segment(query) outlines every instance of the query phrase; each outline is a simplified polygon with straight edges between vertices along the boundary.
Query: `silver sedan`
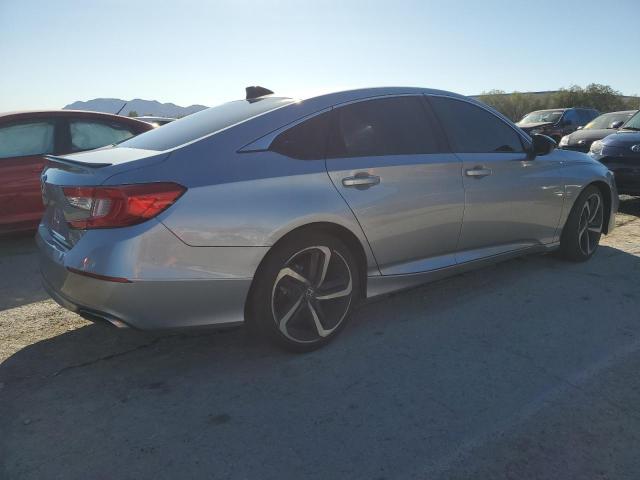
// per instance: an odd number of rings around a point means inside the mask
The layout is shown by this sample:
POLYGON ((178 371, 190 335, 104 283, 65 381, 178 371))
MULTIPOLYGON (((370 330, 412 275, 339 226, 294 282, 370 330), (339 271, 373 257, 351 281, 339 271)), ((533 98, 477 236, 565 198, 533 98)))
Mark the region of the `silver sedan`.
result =
POLYGON ((230 102, 189 116, 111 147, 63 157, 51 157, 41 180, 46 211, 38 230, 42 273, 47 291, 62 305, 88 318, 143 329, 231 325, 244 322, 286 348, 302 352, 322 346, 336 336, 359 301, 523 254, 556 251, 569 260, 583 261, 595 254, 601 234, 612 231, 618 200, 612 173, 583 153, 556 150, 554 141, 541 135, 530 137, 497 112, 471 99, 449 92, 417 88, 375 88, 333 93, 303 100, 275 96, 261 87, 250 87, 246 99, 230 102))

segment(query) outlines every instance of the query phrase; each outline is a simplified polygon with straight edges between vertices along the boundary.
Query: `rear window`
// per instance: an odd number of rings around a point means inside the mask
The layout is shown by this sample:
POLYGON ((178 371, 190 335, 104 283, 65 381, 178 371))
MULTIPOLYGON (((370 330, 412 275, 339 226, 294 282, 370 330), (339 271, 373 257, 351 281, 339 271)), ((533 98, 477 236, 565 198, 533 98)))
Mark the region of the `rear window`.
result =
POLYGON ((198 112, 167 124, 162 127, 147 132, 119 144, 123 147, 162 151, 176 147, 213 133, 237 123, 274 109, 295 102, 289 98, 277 98, 269 97, 250 100, 240 100, 227 103, 198 112))
POLYGON ((134 136, 134 133, 127 128, 119 124, 88 120, 71 120, 69 124, 71 139, 71 151, 76 152, 98 148, 103 146, 121 142, 134 136))

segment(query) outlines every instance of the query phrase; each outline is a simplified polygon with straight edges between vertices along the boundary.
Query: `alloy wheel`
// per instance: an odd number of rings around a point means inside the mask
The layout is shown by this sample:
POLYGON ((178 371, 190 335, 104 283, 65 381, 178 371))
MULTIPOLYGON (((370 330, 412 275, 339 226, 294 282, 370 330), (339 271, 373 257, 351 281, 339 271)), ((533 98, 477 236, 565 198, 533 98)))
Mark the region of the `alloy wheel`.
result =
POLYGON ((296 342, 305 343, 317 342, 328 336, 341 325, 351 305, 353 280, 349 264, 339 252, 326 246, 312 246, 295 253, 278 272, 272 289, 271 300, 272 314, 279 330, 285 337, 296 342))
POLYGON ((603 209, 601 197, 598 193, 594 193, 586 199, 579 218, 578 235, 578 242, 581 252, 586 256, 590 256, 597 247, 603 228, 603 209))

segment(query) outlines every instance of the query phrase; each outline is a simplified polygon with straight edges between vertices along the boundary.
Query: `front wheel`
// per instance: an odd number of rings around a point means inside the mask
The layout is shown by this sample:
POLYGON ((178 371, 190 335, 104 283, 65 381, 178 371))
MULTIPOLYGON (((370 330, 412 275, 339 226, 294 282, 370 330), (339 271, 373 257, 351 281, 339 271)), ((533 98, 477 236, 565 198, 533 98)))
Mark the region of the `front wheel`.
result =
POLYGON ((359 278, 355 260, 349 249, 338 239, 328 234, 307 232, 286 240, 272 250, 257 273, 247 312, 251 316, 248 320, 283 348, 299 352, 314 350, 328 343, 344 326, 352 308, 358 297, 359 287, 359 278))
POLYGON ((575 261, 584 261, 590 258, 596 251, 603 231, 604 219, 604 203, 601 191, 596 186, 588 186, 581 194, 576 201, 562 232, 560 249, 563 257, 575 261))

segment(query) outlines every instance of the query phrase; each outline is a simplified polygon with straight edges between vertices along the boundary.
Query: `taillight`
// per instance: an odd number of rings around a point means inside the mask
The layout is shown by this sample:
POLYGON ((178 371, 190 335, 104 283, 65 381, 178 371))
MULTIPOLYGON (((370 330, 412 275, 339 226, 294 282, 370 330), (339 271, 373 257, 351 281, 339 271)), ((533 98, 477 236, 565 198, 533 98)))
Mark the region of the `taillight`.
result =
POLYGON ((74 215, 67 219, 68 224, 73 228, 79 229, 110 228, 133 225, 154 217, 172 205, 187 189, 183 186, 173 183, 150 183, 136 185, 81 187, 63 187, 64 194, 69 204, 78 209, 86 212, 86 216, 74 215))

